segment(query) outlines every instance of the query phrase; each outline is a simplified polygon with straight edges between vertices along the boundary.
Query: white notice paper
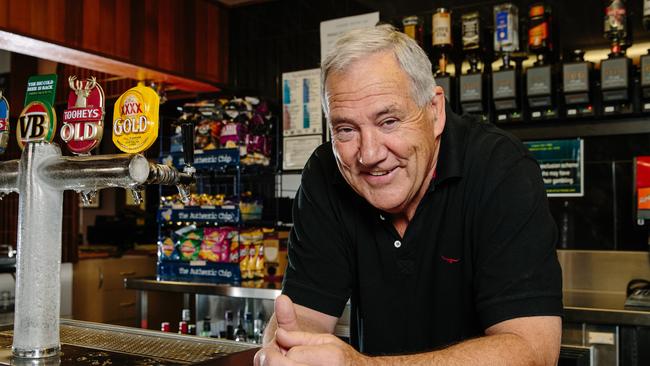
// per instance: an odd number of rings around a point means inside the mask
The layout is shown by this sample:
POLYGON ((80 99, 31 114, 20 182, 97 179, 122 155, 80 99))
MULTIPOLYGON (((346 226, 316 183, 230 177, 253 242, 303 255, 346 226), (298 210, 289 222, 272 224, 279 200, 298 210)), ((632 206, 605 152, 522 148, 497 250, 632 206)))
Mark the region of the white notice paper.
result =
POLYGON ((314 135, 310 136, 303 136, 283 137, 283 170, 300 170, 302 169, 313 152, 322 142, 322 135, 314 135))
POLYGON ((350 30, 358 29, 368 27, 374 27, 379 20, 379 12, 365 14, 335 19, 326 21, 320 23, 321 58, 322 61, 337 39, 341 34, 350 30))

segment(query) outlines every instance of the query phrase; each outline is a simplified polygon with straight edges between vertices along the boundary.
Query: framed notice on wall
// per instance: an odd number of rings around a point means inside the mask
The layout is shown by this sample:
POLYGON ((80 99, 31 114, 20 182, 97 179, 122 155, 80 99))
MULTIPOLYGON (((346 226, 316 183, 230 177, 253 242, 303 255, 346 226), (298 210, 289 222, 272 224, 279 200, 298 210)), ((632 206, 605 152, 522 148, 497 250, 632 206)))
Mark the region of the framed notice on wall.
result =
POLYGON ((584 168, 583 139, 571 139, 569 140, 553 140, 535 141, 523 142, 541 166, 542 176, 548 197, 580 197, 584 196, 584 168))
POLYGON ((307 161, 313 152, 322 142, 322 135, 312 135, 308 136, 302 136, 284 137, 283 142, 283 170, 287 171, 294 170, 302 170, 307 161))
POLYGON ((283 124, 283 136, 292 136, 322 134, 322 126, 323 122, 321 102, 320 69, 312 69, 308 70, 284 73, 282 74, 283 124))

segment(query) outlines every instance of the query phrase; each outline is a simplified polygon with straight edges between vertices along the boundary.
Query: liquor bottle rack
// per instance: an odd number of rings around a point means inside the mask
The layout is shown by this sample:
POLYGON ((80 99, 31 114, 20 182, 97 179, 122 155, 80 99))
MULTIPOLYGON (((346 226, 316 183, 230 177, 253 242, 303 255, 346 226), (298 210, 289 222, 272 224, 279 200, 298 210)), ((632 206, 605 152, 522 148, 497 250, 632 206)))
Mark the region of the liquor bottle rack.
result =
MULTIPOLYGON (((626 81, 628 86, 624 108, 614 110, 605 100, 610 97, 609 84, 605 89, 605 77, 600 76, 600 67, 592 64, 588 78, 590 104, 589 113, 575 115, 565 100, 564 81, 563 66, 574 62, 568 52, 579 51, 560 47, 557 29, 553 29, 566 14, 554 13, 552 17, 547 6, 553 1, 529 3, 516 2, 520 12, 514 13, 514 18, 522 20, 519 35, 523 47, 511 52, 511 60, 519 59, 512 68, 516 72, 517 106, 520 117, 507 121, 498 117, 493 103, 494 97, 493 75, 498 69, 495 62, 501 54, 492 43, 497 26, 491 7, 463 6, 450 7, 451 21, 452 47, 446 51, 454 71, 447 102, 454 111, 463 113, 461 78, 470 75, 465 73, 465 63, 473 57, 476 63, 476 55, 480 55, 480 75, 483 79, 482 97, 484 112, 468 112, 483 114, 483 120, 497 124, 523 139, 536 139, 627 134, 642 134, 650 132, 645 121, 650 114, 650 53, 641 57, 638 63, 629 62, 630 71, 626 81), (552 103, 547 107, 553 111, 547 115, 543 109, 540 116, 540 107, 532 107, 537 96, 528 87, 528 72, 532 69, 551 66, 550 87, 545 88, 552 103), (541 33, 528 33, 531 29, 547 21, 550 30, 548 38, 544 31, 543 44, 534 44, 531 34, 539 38, 541 33), (528 68, 528 61, 524 62, 534 52, 542 62, 528 68), (474 38, 465 36, 474 23, 476 25, 474 38), (541 6, 542 11, 533 14, 532 8, 541 6), (467 20, 473 14, 475 23, 467 20), (535 14, 536 23, 531 22, 535 14)), ((429 55, 435 71, 439 56, 435 44, 434 18, 439 9, 432 8, 428 11, 399 15, 387 20, 418 41, 429 55)), ((631 44, 629 38, 632 26, 640 27, 639 17, 633 19, 636 23, 624 17, 621 23, 604 30, 603 43, 612 42, 610 57, 602 60, 608 62, 625 58, 625 49, 631 44)), ((627 14, 639 14, 642 10, 635 8, 640 4, 627 2, 627 14)), ((643 8, 643 25, 647 34, 650 30, 650 16, 643 8)), ((495 8, 513 4, 505 2, 501 3, 489 3, 495 8)), ((609 16, 609 6, 614 6, 614 2, 608 2, 605 17, 609 16)), ((603 18, 599 17, 593 20, 602 24, 603 18)))

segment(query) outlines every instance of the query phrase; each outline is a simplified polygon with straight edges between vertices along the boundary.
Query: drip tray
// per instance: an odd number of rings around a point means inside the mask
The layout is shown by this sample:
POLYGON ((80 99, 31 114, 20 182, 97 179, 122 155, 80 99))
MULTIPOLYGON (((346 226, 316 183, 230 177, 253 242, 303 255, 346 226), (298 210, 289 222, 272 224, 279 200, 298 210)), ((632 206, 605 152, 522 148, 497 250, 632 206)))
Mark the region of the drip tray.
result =
MULTIPOLYGON (((159 332, 134 328, 61 319, 60 334, 62 347, 59 365, 136 365, 140 366, 169 365, 244 365, 251 364, 257 346, 253 345, 229 341, 159 332)), ((0 331, 0 364, 10 364, 12 337, 12 330, 0 331)))

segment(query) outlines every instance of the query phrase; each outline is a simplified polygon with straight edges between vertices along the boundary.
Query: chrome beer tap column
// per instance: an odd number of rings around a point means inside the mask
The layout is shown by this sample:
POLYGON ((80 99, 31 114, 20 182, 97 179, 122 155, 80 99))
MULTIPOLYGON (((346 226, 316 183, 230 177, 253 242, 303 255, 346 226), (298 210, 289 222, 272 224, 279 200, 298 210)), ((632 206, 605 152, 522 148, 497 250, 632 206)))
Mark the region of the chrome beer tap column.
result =
MULTIPOLYGON (((20 194, 19 205, 17 277, 13 354, 18 357, 39 358, 58 354, 59 346, 60 264, 63 190, 85 191, 109 188, 132 188, 148 184, 188 184, 192 177, 173 168, 150 162, 142 155, 120 155, 63 157, 58 146, 47 142, 26 144, 19 166, 18 190, 20 194)), ((0 171, 0 181, 10 174, 0 171)))
MULTIPOLYGON (((152 144, 157 136, 158 112, 157 95, 147 87, 139 86, 128 90, 116 103, 113 140, 125 154, 92 156, 84 153, 84 149, 97 144, 102 132, 101 124, 84 116, 91 116, 93 106, 76 107, 66 118, 62 131, 66 129, 68 148, 73 142, 78 156, 62 156, 59 146, 51 142, 57 118, 48 100, 27 101, 19 121, 17 131, 18 144, 24 149, 20 159, 0 163, 0 193, 19 192, 19 199, 14 330, 12 353, 18 360, 43 358, 58 355, 60 350, 59 326, 60 290, 60 258, 61 254, 63 191, 91 192, 106 188, 120 188, 137 189, 147 184, 163 184, 187 187, 193 179, 191 169, 181 172, 172 167, 149 162, 141 153, 152 144)), ((56 83, 49 83, 40 76, 28 83, 28 98, 31 85, 47 85, 54 91, 56 83)))

